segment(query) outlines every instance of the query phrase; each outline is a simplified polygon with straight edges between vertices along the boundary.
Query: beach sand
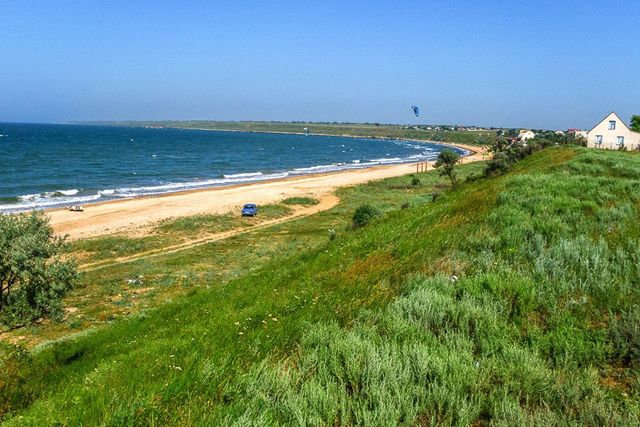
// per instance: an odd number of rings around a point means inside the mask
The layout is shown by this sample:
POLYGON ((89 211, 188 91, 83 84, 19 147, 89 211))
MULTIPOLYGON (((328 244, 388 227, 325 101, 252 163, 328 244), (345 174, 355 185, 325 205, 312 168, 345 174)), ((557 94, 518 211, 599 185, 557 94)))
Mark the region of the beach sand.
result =
MULTIPOLYGON (((84 212, 71 212, 65 209, 51 209, 46 212, 56 233, 60 235, 66 235, 72 240, 109 234, 122 233, 129 235, 144 235, 153 225, 162 220, 201 214, 219 214, 237 210, 245 203, 267 204, 274 203, 289 197, 300 196, 321 197, 333 192, 339 187, 359 184, 374 180, 409 174, 416 171, 416 164, 401 164, 302 176, 230 186, 210 188, 92 204, 84 206, 84 212)), ((457 145, 473 152, 463 159, 463 164, 488 158, 482 148, 457 145)), ((429 162, 429 169, 433 168, 433 162, 429 162)))

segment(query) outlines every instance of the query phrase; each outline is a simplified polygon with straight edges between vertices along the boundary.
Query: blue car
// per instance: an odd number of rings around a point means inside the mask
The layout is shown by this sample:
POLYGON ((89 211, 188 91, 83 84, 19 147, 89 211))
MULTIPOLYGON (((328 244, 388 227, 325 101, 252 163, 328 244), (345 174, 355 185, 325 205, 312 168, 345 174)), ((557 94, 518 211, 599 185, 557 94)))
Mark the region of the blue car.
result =
POLYGON ((255 217, 258 213, 258 209, 257 205, 253 204, 245 204, 243 208, 242 209, 241 213, 243 217, 248 216, 255 217))

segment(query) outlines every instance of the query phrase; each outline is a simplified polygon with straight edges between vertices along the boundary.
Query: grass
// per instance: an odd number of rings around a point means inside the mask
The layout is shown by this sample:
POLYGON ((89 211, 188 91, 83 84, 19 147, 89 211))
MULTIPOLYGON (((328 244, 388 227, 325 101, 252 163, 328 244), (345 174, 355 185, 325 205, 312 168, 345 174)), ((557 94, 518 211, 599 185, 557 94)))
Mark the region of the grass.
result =
MULTIPOLYGON (((258 267, 225 282, 194 275, 187 295, 113 324, 5 358, 1 379, 0 403, 6 425, 85 424, 345 425, 362 424, 385 425, 445 424, 454 425, 632 425, 640 423, 640 381, 635 334, 640 304, 640 225, 637 220, 640 203, 640 157, 634 154, 559 147, 545 150, 518 163, 509 174, 489 179, 475 179, 430 201, 431 188, 440 181, 433 173, 420 174, 421 185, 414 188, 406 177, 340 190, 343 203, 330 211, 270 230, 267 240, 285 230, 287 238, 309 236, 309 243, 288 251, 275 247, 258 267), (355 231, 345 228, 354 207, 367 203, 385 212, 384 216, 355 231), (332 223, 339 236, 330 242, 325 227, 332 223), (399 209, 407 201, 412 207, 399 209)), ((215 248, 206 246, 127 269, 128 275, 141 270, 211 272, 215 248)), ((120 274, 115 267, 94 280, 120 274)))
POLYGON ((281 204, 269 204, 260 207, 259 217, 253 218, 241 217, 238 213, 234 212, 223 214, 203 214, 162 221, 151 234, 141 237, 132 237, 125 235, 110 235, 76 241, 70 246, 70 252, 74 254, 78 260, 84 263, 131 255, 180 243, 207 234, 214 234, 236 229, 250 227, 268 220, 280 218, 292 213, 288 207, 281 204))
POLYGON ((309 197, 292 197, 285 199, 281 202, 286 205, 296 205, 311 206, 316 205, 320 202, 317 199, 309 197))
MULTIPOLYGON (((385 212, 397 210, 406 202, 419 206, 431 201, 430 193, 437 186, 445 185, 443 179, 432 173, 420 174, 425 185, 418 188, 406 185, 407 177, 394 178, 339 190, 340 204, 331 210, 292 221, 165 256, 156 257, 123 264, 119 264, 84 273, 79 285, 65 302, 74 312, 68 314, 64 323, 47 323, 30 328, 26 335, 24 330, 11 331, 10 336, 30 346, 69 335, 95 326, 106 325, 125 317, 163 304, 196 288, 219 286, 262 267, 269 262, 276 266, 279 260, 326 243, 330 237, 329 230, 336 230, 336 235, 344 235, 350 226, 354 209, 363 204, 370 204, 385 212)), ((241 218, 232 214, 187 217, 162 223, 152 235, 140 238, 104 237, 75 242, 73 254, 83 262, 107 261, 118 256, 130 255, 179 243, 189 238, 197 238, 206 232, 227 230, 231 228, 250 228, 251 225, 285 212, 290 205, 264 205, 257 218, 241 218), (120 244, 116 249, 110 244, 115 240, 120 244), (151 242, 145 246, 139 242, 151 242)), ((463 176, 478 172, 483 166, 479 164, 469 164, 460 169, 463 176)))

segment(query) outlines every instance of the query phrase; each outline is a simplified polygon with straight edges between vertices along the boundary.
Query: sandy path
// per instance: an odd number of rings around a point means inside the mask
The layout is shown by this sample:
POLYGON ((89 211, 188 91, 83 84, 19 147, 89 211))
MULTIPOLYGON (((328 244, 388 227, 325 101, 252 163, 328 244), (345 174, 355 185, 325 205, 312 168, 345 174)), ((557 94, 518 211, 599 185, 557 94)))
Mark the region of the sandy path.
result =
POLYGON ((209 243, 248 233, 268 227, 304 217, 329 209, 338 204, 340 199, 333 194, 328 194, 321 197, 318 204, 308 207, 301 207, 295 210, 292 214, 279 218, 262 222, 252 226, 234 229, 219 233, 210 234, 178 244, 155 249, 131 255, 81 265, 80 269, 84 271, 92 271, 109 266, 173 253, 209 243))
MULTIPOLYGON (((339 187, 364 183, 369 181, 408 174, 416 170, 415 164, 403 164, 296 177, 231 186, 188 191, 177 193, 106 202, 87 205, 84 212, 70 212, 65 209, 53 209, 47 211, 55 232, 61 235, 68 235, 71 240, 115 233, 142 234, 154 224, 161 220, 201 214, 219 214, 235 210, 245 203, 270 204, 289 197, 302 196, 324 197, 339 187)), ((463 148, 476 151, 463 159, 464 163, 486 159, 486 155, 479 148, 458 145, 463 148)), ((429 168, 433 168, 433 162, 429 162, 429 168)))

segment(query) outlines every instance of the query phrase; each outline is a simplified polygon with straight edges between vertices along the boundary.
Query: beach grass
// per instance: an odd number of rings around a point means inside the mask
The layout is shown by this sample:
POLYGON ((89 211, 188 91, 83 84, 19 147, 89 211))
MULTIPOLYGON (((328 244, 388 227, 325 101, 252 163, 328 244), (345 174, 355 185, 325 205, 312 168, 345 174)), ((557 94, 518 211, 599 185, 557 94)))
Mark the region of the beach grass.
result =
MULTIPOLYGON (((640 314, 640 226, 637 220, 640 203, 640 157, 635 154, 566 147, 546 149, 519 162, 504 176, 468 180, 454 189, 439 187, 441 194, 434 202, 430 193, 444 181, 434 173, 420 174, 421 186, 412 186, 406 176, 339 190, 342 203, 328 211, 229 240, 224 248, 211 244, 158 258, 87 274, 82 281, 99 283, 141 273, 159 275, 151 284, 159 295, 169 288, 184 288, 163 303, 69 338, 38 346, 35 351, 5 354, 0 378, 0 407, 7 425, 95 424, 320 425, 637 425, 640 421, 639 343, 634 334, 640 314), (354 208, 369 203, 384 214, 356 231, 348 226, 354 208), (338 233, 333 240, 326 234, 329 226, 338 233)), ((478 172, 480 164, 460 167, 465 173, 478 172)))
POLYGON ((285 199, 280 202, 286 205, 296 205, 311 206, 319 204, 319 200, 311 197, 290 197, 285 199))
POLYGON ((281 204, 267 204, 260 207, 259 215, 254 218, 242 217, 239 211, 222 214, 202 214, 164 220, 157 224, 151 232, 138 237, 121 234, 102 236, 74 241, 70 246, 69 250, 82 263, 94 262, 119 257, 128 256, 180 243, 195 237, 255 226, 266 221, 283 217, 291 213, 291 208, 281 204))

